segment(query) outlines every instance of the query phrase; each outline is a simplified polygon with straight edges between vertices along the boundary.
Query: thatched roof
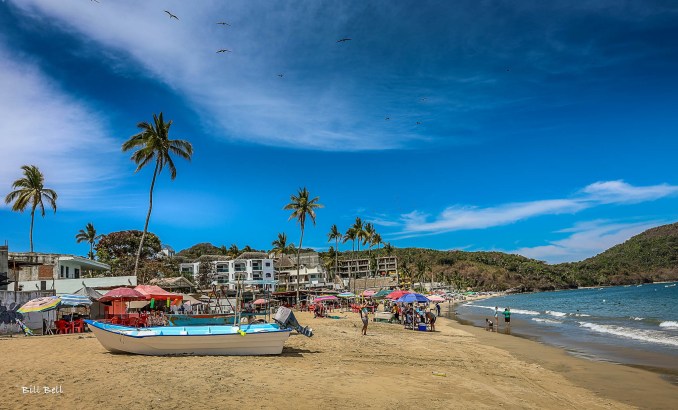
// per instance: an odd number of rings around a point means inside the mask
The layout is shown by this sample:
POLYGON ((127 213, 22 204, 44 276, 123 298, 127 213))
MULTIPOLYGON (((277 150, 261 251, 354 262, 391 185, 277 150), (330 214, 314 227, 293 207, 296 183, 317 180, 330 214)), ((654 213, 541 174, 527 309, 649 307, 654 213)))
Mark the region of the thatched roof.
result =
POLYGON ((268 254, 263 252, 243 252, 243 253, 239 255, 236 259, 237 260, 260 259, 268 259, 268 254))

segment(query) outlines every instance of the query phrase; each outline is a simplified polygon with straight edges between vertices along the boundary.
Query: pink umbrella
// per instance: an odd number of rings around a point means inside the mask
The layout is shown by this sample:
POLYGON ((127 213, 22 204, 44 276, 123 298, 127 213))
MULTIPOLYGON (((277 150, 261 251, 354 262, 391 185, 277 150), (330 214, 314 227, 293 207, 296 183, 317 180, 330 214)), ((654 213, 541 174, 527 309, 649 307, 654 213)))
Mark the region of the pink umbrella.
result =
POLYGON ((253 303, 253 305, 263 305, 268 303, 268 301, 260 298, 260 299, 255 300, 253 303))
POLYGON ((145 295, 131 288, 120 287, 111 290, 102 296, 99 300, 99 302, 107 302, 116 300, 123 301, 146 300, 145 295))
POLYGON ((412 293, 412 292, 405 290, 397 290, 390 293, 386 296, 386 298, 395 300, 400 298, 401 297, 406 294, 412 293))
POLYGON ((426 297, 432 302, 443 302, 446 300, 442 297, 437 295, 427 295, 426 297))
POLYGON ((362 294, 362 296, 366 297, 370 297, 377 293, 376 291, 372 290, 365 290, 362 294))
POLYGON ((330 301, 334 300, 338 300, 337 297, 336 297, 332 295, 329 295, 325 296, 321 296, 314 299, 315 302, 330 301))

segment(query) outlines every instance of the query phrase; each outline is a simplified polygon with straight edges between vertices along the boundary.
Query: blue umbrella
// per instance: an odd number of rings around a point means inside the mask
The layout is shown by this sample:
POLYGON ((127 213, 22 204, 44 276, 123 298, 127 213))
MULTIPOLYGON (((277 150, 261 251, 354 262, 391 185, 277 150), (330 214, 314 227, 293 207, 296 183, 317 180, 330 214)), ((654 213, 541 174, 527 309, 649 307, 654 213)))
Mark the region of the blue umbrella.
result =
POLYGON ((73 306, 71 307, 80 306, 89 306, 93 303, 88 297, 80 295, 64 294, 66 295, 60 295, 59 297, 61 301, 61 306, 73 306))
POLYGON ((407 293, 395 301, 398 303, 415 303, 413 302, 429 303, 429 301, 424 295, 416 293, 407 293))

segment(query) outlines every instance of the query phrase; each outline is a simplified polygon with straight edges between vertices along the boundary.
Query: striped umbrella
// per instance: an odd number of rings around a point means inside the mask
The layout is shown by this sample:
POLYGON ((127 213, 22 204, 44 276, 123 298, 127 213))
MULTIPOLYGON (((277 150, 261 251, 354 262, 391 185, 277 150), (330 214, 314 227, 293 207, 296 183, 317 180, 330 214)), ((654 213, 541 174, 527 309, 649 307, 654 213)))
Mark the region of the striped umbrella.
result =
POLYGON ((73 307, 78 306, 89 306, 93 303, 88 297, 80 295, 67 294, 59 296, 61 300, 61 306, 69 306, 73 307))
POLYGON ((54 296, 50 296, 30 300, 20 307, 17 311, 21 313, 40 312, 52 310, 57 308, 61 302, 61 298, 54 296))
POLYGON ((351 298, 357 296, 354 293, 350 292, 344 292, 339 294, 336 296, 343 298, 351 298))

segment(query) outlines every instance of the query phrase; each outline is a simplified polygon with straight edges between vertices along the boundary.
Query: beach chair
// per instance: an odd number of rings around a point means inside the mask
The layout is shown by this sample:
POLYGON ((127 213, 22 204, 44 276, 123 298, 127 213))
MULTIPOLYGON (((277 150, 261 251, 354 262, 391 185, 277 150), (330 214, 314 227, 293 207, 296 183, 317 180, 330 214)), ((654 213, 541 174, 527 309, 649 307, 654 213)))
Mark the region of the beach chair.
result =
POLYGON ((84 333, 84 321, 81 319, 74 321, 73 323, 73 327, 74 333, 84 333))
POLYGON ((65 334, 69 333, 70 330, 68 326, 67 327, 67 322, 63 320, 58 320, 53 323, 55 323, 56 331, 57 334, 65 334))

